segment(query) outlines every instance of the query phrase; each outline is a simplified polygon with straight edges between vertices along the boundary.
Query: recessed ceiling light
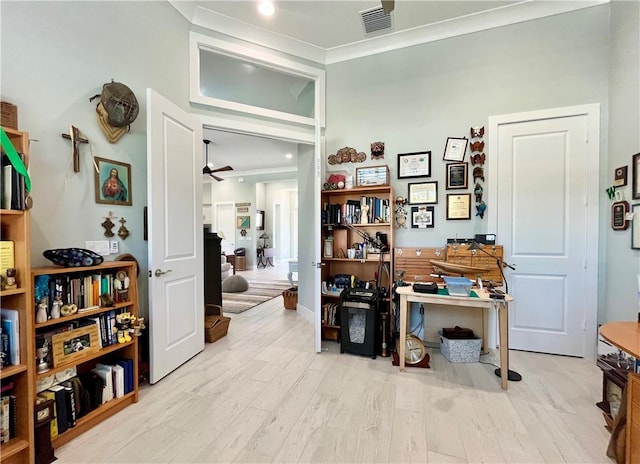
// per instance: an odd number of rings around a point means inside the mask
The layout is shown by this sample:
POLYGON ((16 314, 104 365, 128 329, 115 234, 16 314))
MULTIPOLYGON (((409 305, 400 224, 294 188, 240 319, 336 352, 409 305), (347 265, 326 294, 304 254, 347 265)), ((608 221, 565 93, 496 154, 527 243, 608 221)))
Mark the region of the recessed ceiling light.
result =
POLYGON ((264 16, 271 16, 274 14, 275 10, 273 3, 269 0, 261 0, 258 6, 258 11, 264 16))
POLYGON ((288 153, 284 156, 288 159, 292 159, 293 155, 290 153, 288 153))

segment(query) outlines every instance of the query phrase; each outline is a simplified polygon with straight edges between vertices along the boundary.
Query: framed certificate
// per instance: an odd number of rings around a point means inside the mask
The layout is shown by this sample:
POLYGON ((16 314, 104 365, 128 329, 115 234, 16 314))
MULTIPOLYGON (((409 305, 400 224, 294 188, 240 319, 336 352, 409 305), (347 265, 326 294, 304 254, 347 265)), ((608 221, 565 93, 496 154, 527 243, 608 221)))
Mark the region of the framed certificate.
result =
POLYGON ((429 177, 431 176, 431 151, 424 151, 426 152, 421 152, 398 154, 397 161, 398 175, 398 179, 406 178, 429 177))
POLYGON ((411 208, 411 228, 434 228, 434 206, 416 206, 411 208))
POLYGON ((444 152, 443 160, 448 161, 460 162, 464 161, 465 156, 468 143, 468 139, 464 137, 461 138, 449 137, 448 136, 444 152))
POLYGON ((471 195, 469 192, 464 194, 447 194, 446 213, 446 220, 467 220, 471 218, 471 195))
POLYGON ((633 212, 632 221, 631 249, 640 249, 640 203, 633 205, 632 206, 632 214, 633 212))
POLYGON ((432 182, 412 183, 408 183, 408 204, 433 204, 437 203, 438 183, 437 181, 430 181, 432 182))

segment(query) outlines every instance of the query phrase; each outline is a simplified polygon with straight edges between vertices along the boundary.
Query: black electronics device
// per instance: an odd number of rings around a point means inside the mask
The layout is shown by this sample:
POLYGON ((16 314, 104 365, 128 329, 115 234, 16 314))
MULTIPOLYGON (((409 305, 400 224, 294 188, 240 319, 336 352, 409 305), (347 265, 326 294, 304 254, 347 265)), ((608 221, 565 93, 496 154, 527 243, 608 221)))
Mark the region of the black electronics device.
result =
POLYGON ((438 287, 436 283, 432 282, 427 282, 423 283, 414 283, 412 288, 414 292, 421 293, 437 294, 438 290, 438 287))
POLYGON ((476 234, 475 237, 475 241, 482 244, 487 244, 494 245, 496 242, 496 234, 476 234))

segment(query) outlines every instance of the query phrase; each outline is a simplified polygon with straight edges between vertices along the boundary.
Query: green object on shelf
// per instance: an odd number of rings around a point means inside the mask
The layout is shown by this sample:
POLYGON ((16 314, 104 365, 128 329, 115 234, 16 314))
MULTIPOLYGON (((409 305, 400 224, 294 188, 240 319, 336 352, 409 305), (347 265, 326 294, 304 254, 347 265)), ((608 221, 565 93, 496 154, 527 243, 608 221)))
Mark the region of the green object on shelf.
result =
POLYGON ((22 175, 25 179, 25 187, 28 193, 31 191, 31 181, 27 169, 22 160, 5 131, 4 128, 0 127, 0 143, 3 149, 7 155, 11 163, 18 173, 22 175))

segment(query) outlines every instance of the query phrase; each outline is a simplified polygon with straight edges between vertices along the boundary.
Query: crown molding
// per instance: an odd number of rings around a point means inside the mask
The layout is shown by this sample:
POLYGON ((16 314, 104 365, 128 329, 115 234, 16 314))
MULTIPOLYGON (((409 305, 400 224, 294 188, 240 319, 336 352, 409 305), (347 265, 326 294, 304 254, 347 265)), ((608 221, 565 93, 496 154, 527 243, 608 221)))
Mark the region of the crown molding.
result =
POLYGON ((200 7, 189 1, 169 0, 169 3, 194 25, 248 42, 324 65, 345 61, 421 44, 546 17, 610 3, 611 0, 563 1, 527 0, 489 10, 368 39, 338 47, 325 49, 291 37, 264 29, 200 7))

